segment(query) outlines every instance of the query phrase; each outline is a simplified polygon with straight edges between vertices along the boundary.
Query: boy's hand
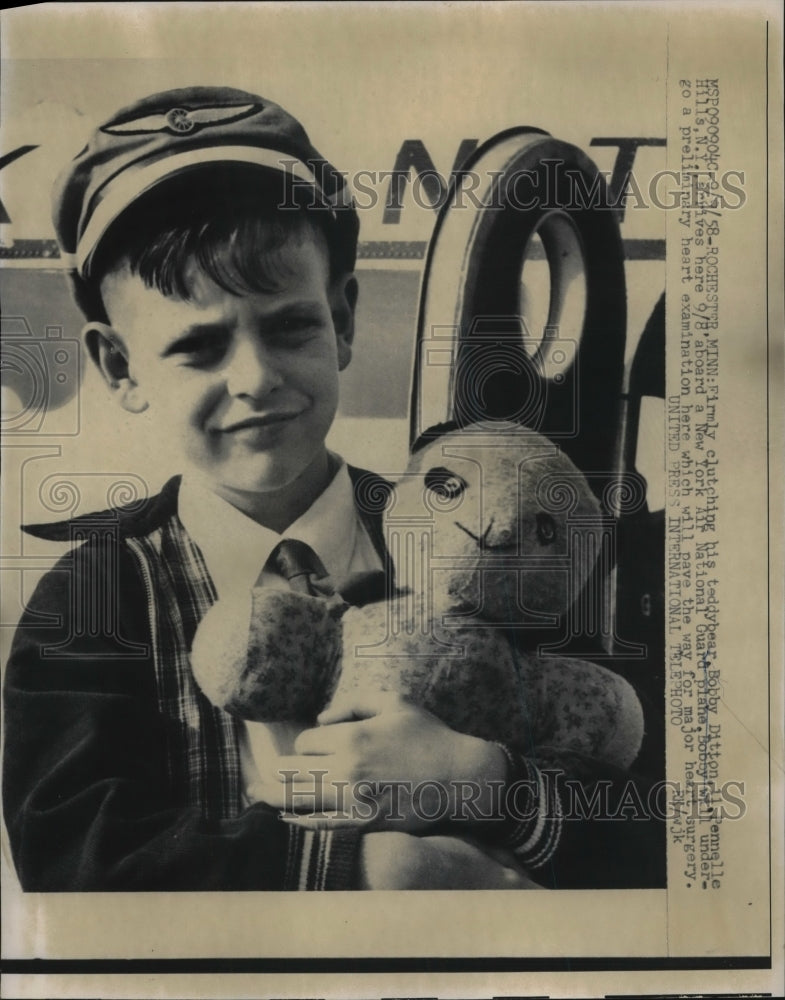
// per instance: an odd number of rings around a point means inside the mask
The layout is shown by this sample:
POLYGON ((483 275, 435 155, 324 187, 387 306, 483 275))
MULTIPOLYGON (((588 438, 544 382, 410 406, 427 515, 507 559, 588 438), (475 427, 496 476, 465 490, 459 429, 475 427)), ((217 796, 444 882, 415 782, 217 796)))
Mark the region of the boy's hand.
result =
POLYGON ((448 836, 432 836, 418 837, 403 833, 380 832, 366 834, 362 839, 360 863, 360 889, 401 889, 456 890, 469 889, 543 889, 540 885, 532 881, 511 855, 500 851, 489 851, 461 838, 448 836))
POLYGON ((483 740, 455 732, 430 713, 388 692, 365 696, 356 695, 333 704, 318 717, 319 727, 302 732, 295 743, 296 756, 278 758, 275 774, 250 791, 259 798, 286 811, 286 819, 314 829, 361 825, 374 829, 417 831, 446 820, 479 820, 500 814, 496 807, 506 775, 506 759, 500 748, 483 740))

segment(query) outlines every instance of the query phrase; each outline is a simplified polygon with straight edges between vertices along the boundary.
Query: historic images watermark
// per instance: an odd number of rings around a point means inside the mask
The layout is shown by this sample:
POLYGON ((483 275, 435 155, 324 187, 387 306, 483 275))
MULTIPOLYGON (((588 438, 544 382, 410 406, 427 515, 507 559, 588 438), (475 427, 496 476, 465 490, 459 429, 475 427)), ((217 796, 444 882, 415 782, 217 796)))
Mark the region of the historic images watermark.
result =
MULTIPOLYGON (((459 182, 451 184, 435 169, 376 170, 368 169, 340 173, 345 183, 345 191, 352 190, 356 209, 367 210, 383 205, 386 216, 401 213, 407 184, 412 202, 417 208, 440 210, 447 204, 453 209, 478 209, 564 211, 603 210, 621 213, 628 209, 692 210, 703 207, 724 210, 739 210, 746 204, 745 171, 734 169, 717 170, 707 145, 706 159, 679 170, 661 169, 641 179, 631 170, 619 181, 611 171, 598 171, 589 183, 583 172, 561 159, 544 157, 536 169, 522 169, 510 172, 499 170, 462 170, 458 176, 459 182)), ((302 165, 293 159, 281 162, 287 169, 287 183, 279 208, 292 210, 302 207, 306 198, 306 207, 339 209, 341 205, 322 202, 315 196, 312 176, 302 176, 302 165)))
POLYGON ((549 819, 547 806, 543 815, 543 803, 560 801, 560 817, 565 820, 643 821, 656 820, 670 823, 673 837, 680 836, 677 826, 682 822, 714 823, 742 819, 746 813, 745 781, 727 780, 719 784, 710 780, 680 781, 666 780, 644 783, 631 776, 621 787, 609 778, 587 781, 568 776, 561 768, 545 768, 539 771, 545 790, 558 787, 561 796, 541 795, 539 782, 531 780, 479 782, 475 780, 364 780, 353 781, 329 779, 329 770, 315 767, 304 772, 292 768, 278 771, 286 789, 284 813, 307 813, 311 820, 354 822, 358 825, 388 825, 404 822, 407 813, 424 823, 498 821, 528 822, 540 814, 549 819), (337 806, 327 812, 321 807, 326 800, 337 806))

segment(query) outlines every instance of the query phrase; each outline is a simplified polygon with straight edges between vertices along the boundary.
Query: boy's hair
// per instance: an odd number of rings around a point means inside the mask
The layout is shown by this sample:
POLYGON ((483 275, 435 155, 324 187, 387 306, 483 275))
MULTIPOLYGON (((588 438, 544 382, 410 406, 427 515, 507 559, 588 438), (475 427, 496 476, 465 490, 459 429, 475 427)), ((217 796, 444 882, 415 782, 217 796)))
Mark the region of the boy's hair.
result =
POLYGON ((273 291, 279 284, 285 261, 279 251, 289 239, 324 238, 329 258, 329 279, 331 283, 353 270, 356 246, 336 224, 330 212, 282 174, 236 164, 223 164, 185 174, 141 197, 110 226, 78 287, 79 305, 88 316, 109 322, 99 290, 104 277, 123 263, 148 286, 167 296, 190 300, 192 293, 188 276, 192 266, 230 294, 273 291))

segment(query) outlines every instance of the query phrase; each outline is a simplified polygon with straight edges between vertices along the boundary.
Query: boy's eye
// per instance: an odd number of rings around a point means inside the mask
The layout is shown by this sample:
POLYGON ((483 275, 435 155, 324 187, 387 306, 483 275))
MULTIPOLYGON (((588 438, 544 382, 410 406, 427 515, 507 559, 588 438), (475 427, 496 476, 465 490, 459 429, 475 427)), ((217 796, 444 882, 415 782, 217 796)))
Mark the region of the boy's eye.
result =
POLYGON ((218 362, 226 350, 224 338, 213 334, 203 334, 184 339, 176 343, 167 351, 168 355, 176 358, 186 365, 207 365, 218 362))
POLYGON ((318 322, 318 318, 314 317, 309 314, 288 316, 283 319, 282 323, 283 329, 294 330, 313 327, 318 322))
POLYGON ((443 467, 437 467, 428 471, 425 476, 425 487, 432 492, 441 500, 454 500, 461 496, 467 487, 467 483, 458 475, 443 467))
POLYGON ((283 341, 302 340, 306 339, 312 335, 320 326, 320 319, 309 315, 297 316, 287 317, 283 319, 275 333, 277 333, 283 341))

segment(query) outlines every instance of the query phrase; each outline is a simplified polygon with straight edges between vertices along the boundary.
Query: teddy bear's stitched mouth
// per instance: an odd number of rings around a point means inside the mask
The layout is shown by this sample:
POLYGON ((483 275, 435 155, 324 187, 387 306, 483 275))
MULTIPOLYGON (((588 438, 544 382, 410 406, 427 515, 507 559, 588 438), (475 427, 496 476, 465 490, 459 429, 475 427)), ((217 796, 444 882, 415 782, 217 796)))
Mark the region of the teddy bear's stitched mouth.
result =
POLYGON ((492 544, 487 540, 494 523, 494 519, 492 516, 487 526, 482 535, 477 535, 458 521, 457 520, 453 523, 472 538, 480 549, 484 551, 503 551, 514 547, 514 543, 507 541, 497 544, 492 544))

